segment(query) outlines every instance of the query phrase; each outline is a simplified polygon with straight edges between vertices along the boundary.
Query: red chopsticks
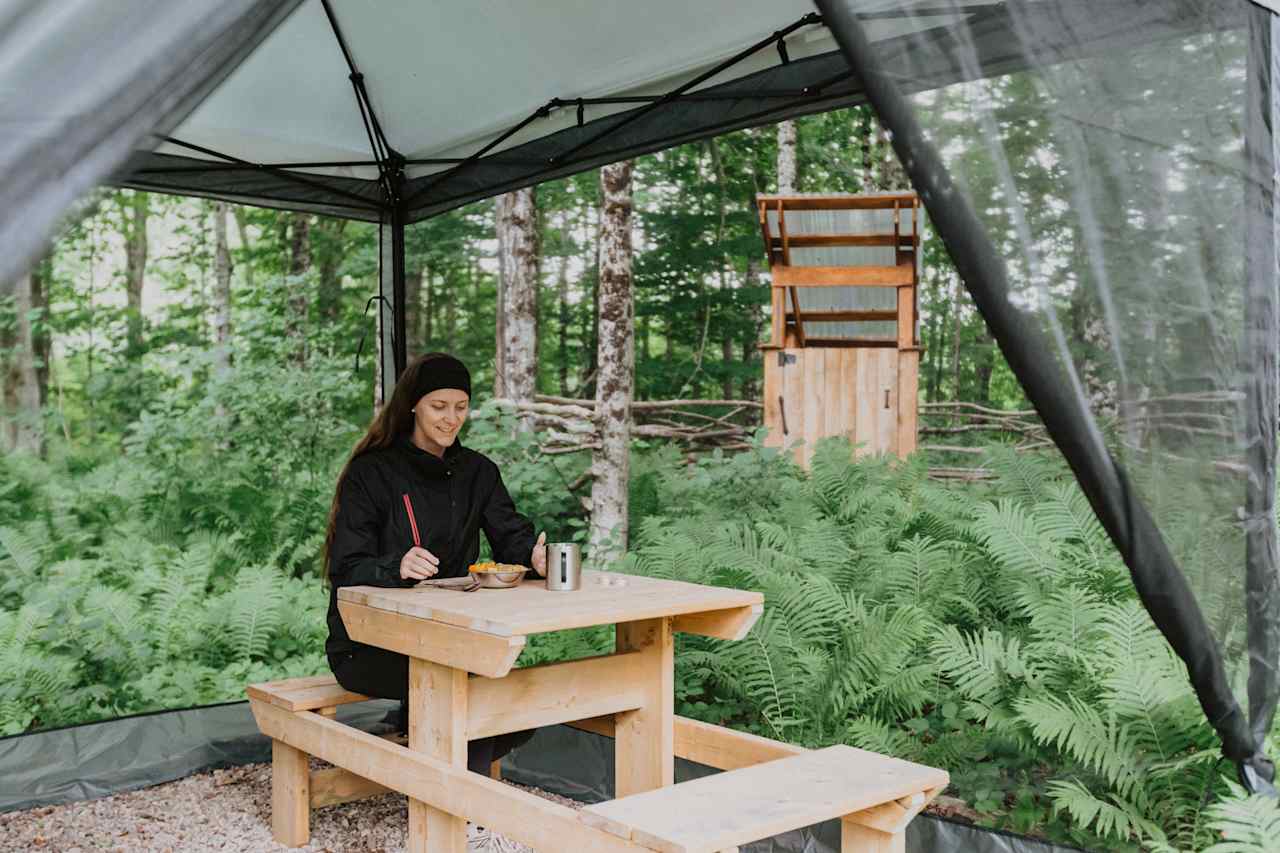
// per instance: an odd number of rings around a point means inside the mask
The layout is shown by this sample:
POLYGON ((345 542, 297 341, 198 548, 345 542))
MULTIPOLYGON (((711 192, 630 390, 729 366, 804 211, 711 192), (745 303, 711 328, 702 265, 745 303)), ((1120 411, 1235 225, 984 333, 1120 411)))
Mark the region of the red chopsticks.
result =
POLYGON ((411 527, 414 544, 417 547, 421 547, 421 543, 419 533, 411 503, 410 497, 407 493, 403 493, 403 500, 408 516, 411 527))

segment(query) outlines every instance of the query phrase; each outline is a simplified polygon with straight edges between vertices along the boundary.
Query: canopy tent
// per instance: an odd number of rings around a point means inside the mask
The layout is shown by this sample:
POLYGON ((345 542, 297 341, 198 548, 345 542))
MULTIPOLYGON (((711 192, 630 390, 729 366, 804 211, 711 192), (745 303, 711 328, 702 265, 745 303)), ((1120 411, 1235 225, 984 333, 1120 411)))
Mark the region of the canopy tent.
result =
POLYGON ((375 221, 383 224, 385 382, 406 364, 403 263, 405 224, 495 194, 717 133, 858 103, 873 105, 983 316, 1128 565, 1145 606, 1187 665, 1204 711, 1251 789, 1267 789, 1275 769, 1260 751, 1280 694, 1280 606, 1275 517, 1277 286, 1274 204, 1274 8, 1242 0, 1079 0, 963 3, 929 0, 818 0, 821 18, 802 0, 498 5, 345 0, 267 0, 185 4, 4 1, 0 5, 0 119, 4 124, 0 282, 18 274, 74 197, 98 182, 375 221), (1179 516, 1170 496, 1203 493, 1206 514, 1221 523, 1225 568, 1177 541, 1179 516), (983 81, 1011 78, 1043 94, 1041 113, 1005 116, 983 81), (1177 430, 1151 424, 1152 400, 1192 400, 1201 409, 1176 412, 1177 430), (1095 321, 1071 328, 1058 311, 1077 297, 1094 306, 1095 321), (961 103, 923 118, 919 100, 947 86, 961 103), (1050 126, 1050 144, 1018 148, 1019 122, 1050 126), (1038 210, 1026 206, 1032 180, 1058 187, 1038 210), (1089 385, 1099 370, 1111 396, 1100 404, 1089 385), (1103 409, 1119 410, 1116 432, 1101 429, 1103 409), (966 157, 962 140, 978 140, 978 156, 966 157))

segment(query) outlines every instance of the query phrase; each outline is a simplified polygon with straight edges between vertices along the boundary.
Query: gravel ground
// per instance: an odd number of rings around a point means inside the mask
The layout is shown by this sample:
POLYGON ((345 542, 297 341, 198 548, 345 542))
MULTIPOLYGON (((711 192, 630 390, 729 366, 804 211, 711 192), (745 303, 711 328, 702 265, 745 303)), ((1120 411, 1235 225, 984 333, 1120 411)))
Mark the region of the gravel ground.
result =
MULTIPOLYGON (((157 853, 202 853, 206 851, 329 851, 333 853, 396 853, 404 850, 408 810, 403 795, 392 794, 312 811, 310 844, 302 848, 287 848, 272 841, 270 827, 270 763, 263 763, 201 773, 174 782, 91 801, 0 814, 0 851, 57 851, 61 853, 86 853, 90 851, 153 851, 157 853)), ((468 850, 477 853, 532 853, 528 847, 484 831, 470 841, 468 850)), ((524 789, 577 809, 583 804, 536 789, 524 789)))

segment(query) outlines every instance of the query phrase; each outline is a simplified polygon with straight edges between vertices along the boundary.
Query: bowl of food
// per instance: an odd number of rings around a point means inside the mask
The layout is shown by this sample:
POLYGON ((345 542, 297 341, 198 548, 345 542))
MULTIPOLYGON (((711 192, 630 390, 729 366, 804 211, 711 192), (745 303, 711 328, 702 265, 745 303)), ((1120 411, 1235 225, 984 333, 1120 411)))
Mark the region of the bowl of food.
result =
POLYGON ((525 566, 492 562, 473 563, 469 568, 470 575, 484 588, 510 588, 518 586, 527 570, 525 566))

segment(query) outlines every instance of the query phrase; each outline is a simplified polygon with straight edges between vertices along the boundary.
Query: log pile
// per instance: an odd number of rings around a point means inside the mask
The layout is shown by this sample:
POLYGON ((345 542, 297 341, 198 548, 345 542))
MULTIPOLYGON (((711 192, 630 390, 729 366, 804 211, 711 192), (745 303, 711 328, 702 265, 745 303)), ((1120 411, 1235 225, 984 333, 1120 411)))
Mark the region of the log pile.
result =
MULTIPOLYGON (((756 401, 740 400, 648 400, 632 402, 632 436, 641 439, 659 439, 675 442, 691 454, 715 449, 740 450, 748 448, 751 435, 760 423, 762 404, 756 401)), ((532 402, 499 399, 494 402, 505 412, 531 419, 537 431, 543 453, 552 455, 599 449, 600 444, 594 400, 538 395, 532 402)))
POLYGON ((940 453, 955 453, 969 455, 982 455, 992 443, 1010 443, 1017 450, 1032 450, 1050 447, 1052 443, 1037 413, 1033 410, 1001 410, 961 401, 920 403, 920 424, 919 433, 922 441, 918 449, 940 453), (937 439, 932 443, 924 443, 926 437, 937 439))

